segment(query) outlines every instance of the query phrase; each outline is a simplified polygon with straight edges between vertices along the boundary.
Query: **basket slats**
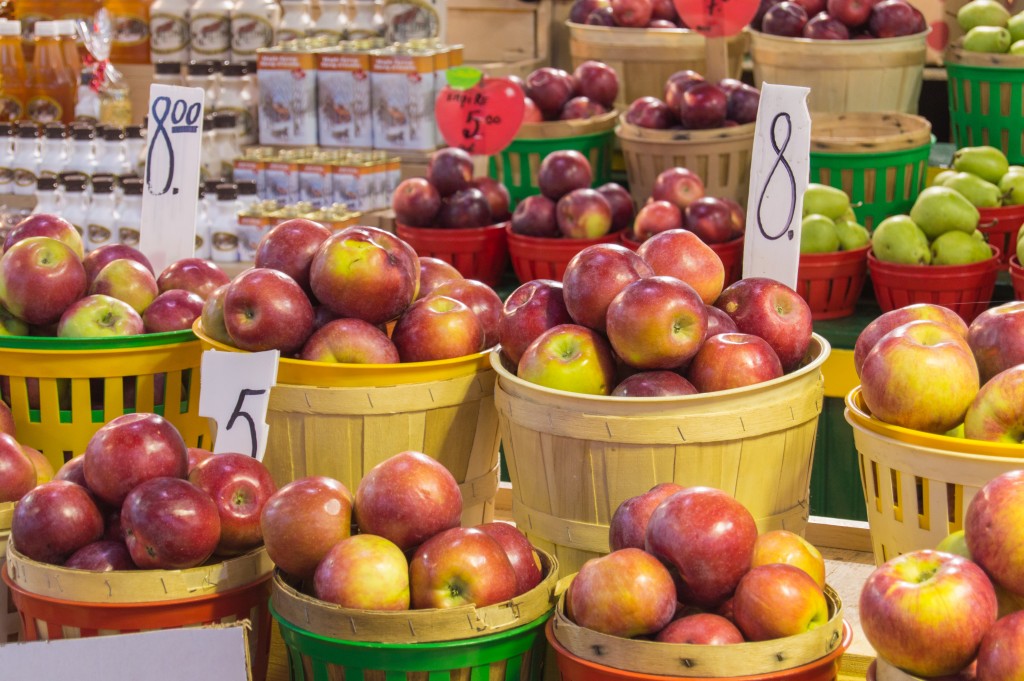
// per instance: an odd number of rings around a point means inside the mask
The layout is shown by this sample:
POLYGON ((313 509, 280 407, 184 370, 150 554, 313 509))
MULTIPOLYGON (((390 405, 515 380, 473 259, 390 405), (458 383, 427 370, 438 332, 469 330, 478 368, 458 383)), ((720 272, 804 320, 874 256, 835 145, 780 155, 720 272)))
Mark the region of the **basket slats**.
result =
POLYGON ((917 303, 932 303, 952 309, 969 324, 978 315, 989 307, 995 287, 999 266, 999 251, 995 247, 993 257, 981 262, 960 266, 904 265, 882 262, 869 253, 868 264, 876 297, 880 308, 884 312, 917 303))
POLYGON ((1002 149, 1012 164, 1024 163, 1024 58, 1012 55, 993 55, 968 53, 958 46, 953 46, 947 52, 945 64, 948 75, 948 93, 951 129, 957 147, 989 145, 1002 149))
POLYGON ((983 233, 990 244, 1000 249, 999 269, 1005 271, 1009 269, 1010 258, 1015 254, 1016 250, 1018 232, 1024 221, 1024 206, 1006 206, 995 208, 979 208, 980 217, 978 229, 983 233))
POLYGON ((849 316, 853 313, 866 281, 867 267, 867 253, 869 246, 857 250, 820 254, 804 254, 800 258, 796 290, 811 308, 812 318, 816 320, 834 319, 849 316))
POLYGON ((413 246, 419 256, 434 257, 450 263, 467 279, 476 279, 493 287, 499 284, 508 262, 508 250, 505 223, 487 227, 463 229, 413 228, 402 225, 396 226, 396 234, 413 246))

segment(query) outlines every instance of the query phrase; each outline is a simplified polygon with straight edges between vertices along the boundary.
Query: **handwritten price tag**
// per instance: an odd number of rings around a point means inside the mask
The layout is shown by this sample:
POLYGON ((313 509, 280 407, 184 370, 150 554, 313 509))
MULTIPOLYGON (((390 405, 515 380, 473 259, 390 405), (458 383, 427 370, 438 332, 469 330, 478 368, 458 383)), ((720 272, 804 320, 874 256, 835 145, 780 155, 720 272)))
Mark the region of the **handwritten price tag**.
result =
POLYGON ((673 0, 678 13, 689 28, 708 37, 720 37, 736 35, 753 20, 761 0, 673 0))
POLYGON ((214 453, 237 452, 248 454, 261 462, 264 458, 268 428, 265 423, 271 389, 276 382, 280 354, 277 350, 263 352, 241 353, 207 350, 202 355, 199 414, 214 420, 217 426, 214 453))
POLYGON ((744 250, 743 277, 771 277, 795 290, 798 274, 802 201, 809 177, 810 119, 806 103, 809 88, 767 84, 762 84, 753 149, 744 250))
POLYGON ((145 175, 140 232, 140 248, 147 255, 157 273, 176 260, 193 256, 195 241, 195 220, 198 197, 204 89, 153 84, 150 89, 145 175))
POLYGON ((524 94, 516 84, 504 78, 485 78, 463 88, 448 84, 439 92, 435 105, 437 122, 443 137, 450 146, 462 148, 471 154, 492 155, 507 147, 514 138, 522 122, 524 111, 524 94))

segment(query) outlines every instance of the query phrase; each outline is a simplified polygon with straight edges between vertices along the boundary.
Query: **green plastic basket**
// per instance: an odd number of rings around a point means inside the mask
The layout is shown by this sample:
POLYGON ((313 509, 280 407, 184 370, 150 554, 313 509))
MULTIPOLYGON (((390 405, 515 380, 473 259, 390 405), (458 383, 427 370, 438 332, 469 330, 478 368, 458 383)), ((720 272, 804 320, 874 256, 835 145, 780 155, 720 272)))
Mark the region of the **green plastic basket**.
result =
POLYGON ((1012 165, 1024 163, 1024 57, 1011 55, 971 54, 959 48, 950 48, 945 64, 948 76, 948 97, 952 135, 957 148, 987 145, 1001 148, 1012 165))
POLYGON ((387 644, 349 641, 324 637, 297 627, 280 617, 271 603, 271 613, 278 622, 282 638, 288 652, 291 681, 316 681, 339 678, 349 681, 365 681, 369 679, 384 681, 407 681, 412 678, 425 681, 449 681, 457 671, 458 677, 476 681, 541 681, 546 648, 543 627, 550 617, 550 613, 520 627, 482 637, 437 643, 387 644))

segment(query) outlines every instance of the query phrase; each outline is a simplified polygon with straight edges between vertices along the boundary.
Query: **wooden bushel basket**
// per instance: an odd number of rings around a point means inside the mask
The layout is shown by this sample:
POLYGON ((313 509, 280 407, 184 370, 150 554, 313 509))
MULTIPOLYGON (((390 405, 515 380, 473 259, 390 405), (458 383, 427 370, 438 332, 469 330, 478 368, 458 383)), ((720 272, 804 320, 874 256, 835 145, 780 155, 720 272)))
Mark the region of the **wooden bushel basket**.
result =
POLYGON ((822 407, 824 379, 819 369, 831 351, 826 339, 813 336, 807 365, 778 379, 734 390, 670 398, 623 398, 584 395, 546 388, 521 380, 504 366, 497 350, 490 357, 499 380, 494 392, 513 492, 512 518, 534 545, 556 556, 564 576, 577 571, 586 560, 609 552, 608 523, 621 502, 662 482, 716 487, 731 494, 751 511, 761 532, 777 528, 803 533, 809 512, 809 484, 818 419, 822 407))
MULTIPOLYGON (((0 580, 0 644, 19 641, 21 633, 21 621, 11 593, 6 584, 0 580)), ((7 570, 4 561, 6 553, 6 547, 9 539, 15 504, 11 502, 0 503, 0 570, 7 570)))

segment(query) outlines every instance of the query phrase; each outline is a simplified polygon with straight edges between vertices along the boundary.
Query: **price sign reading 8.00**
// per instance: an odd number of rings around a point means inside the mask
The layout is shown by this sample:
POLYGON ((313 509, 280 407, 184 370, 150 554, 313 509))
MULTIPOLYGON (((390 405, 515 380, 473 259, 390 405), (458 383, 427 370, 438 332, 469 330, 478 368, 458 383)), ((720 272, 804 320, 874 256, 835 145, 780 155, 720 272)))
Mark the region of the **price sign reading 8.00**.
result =
POLYGON ((204 89, 154 85, 150 88, 142 220, 140 227, 140 248, 149 258, 156 270, 160 271, 170 263, 193 255, 195 247, 195 218, 198 199, 201 130, 203 117, 204 89))

